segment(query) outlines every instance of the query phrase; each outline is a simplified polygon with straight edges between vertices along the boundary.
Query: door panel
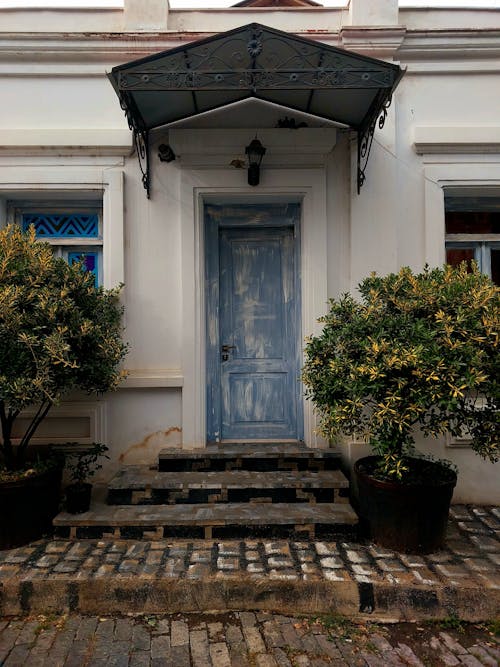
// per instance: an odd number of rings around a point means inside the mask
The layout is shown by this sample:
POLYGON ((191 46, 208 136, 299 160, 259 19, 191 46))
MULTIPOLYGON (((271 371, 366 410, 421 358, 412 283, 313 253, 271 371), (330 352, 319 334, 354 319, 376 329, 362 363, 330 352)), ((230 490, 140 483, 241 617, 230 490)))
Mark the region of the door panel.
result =
POLYGON ((221 402, 221 439, 297 438, 297 395, 298 372, 296 361, 296 320, 294 238, 293 229, 284 227, 261 229, 221 229, 219 233, 220 298, 219 331, 221 350, 220 362, 221 402), (227 352, 222 352, 223 346, 227 346, 227 352))

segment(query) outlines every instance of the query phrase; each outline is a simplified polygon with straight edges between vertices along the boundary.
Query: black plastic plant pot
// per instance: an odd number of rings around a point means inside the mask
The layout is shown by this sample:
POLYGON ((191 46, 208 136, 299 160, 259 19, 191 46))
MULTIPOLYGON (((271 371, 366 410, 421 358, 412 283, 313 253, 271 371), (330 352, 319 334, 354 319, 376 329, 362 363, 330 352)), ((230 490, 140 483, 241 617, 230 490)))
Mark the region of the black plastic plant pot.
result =
POLYGON ((367 527, 370 539, 383 547, 401 552, 425 554, 438 550, 444 546, 450 504, 457 478, 455 472, 437 462, 431 462, 420 459, 411 459, 411 465, 422 471, 422 481, 417 484, 406 484, 395 481, 382 481, 374 478, 371 473, 376 467, 379 457, 369 456, 358 460, 354 467, 358 485, 360 520, 367 527))
POLYGON ((40 474, 14 481, 0 483, 0 503, 2 510, 0 517, 0 549, 8 549, 23 545, 40 538, 45 534, 52 532, 52 521, 59 510, 62 467, 55 467, 40 474))
POLYGON ((90 506, 92 486, 90 483, 82 483, 80 484, 73 484, 68 486, 65 491, 66 495, 66 507, 68 513, 75 514, 80 514, 89 510, 90 506))

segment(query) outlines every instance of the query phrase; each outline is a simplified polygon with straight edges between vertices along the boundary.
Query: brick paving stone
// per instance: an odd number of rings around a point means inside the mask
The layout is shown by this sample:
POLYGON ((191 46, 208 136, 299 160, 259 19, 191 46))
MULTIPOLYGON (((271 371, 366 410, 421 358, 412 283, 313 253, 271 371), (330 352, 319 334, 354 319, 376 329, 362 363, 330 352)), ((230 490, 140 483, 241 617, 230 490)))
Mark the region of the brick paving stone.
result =
POLYGON ((257 622, 256 615, 252 612, 240 612, 238 615, 242 626, 244 627, 251 626, 255 626, 257 622))
POLYGON ((133 629, 134 625, 132 619, 126 618, 121 618, 116 620, 114 631, 114 641, 129 641, 132 637, 133 629))
POLYGON ((150 667, 150 655, 149 651, 142 651, 140 652, 134 652, 130 654, 129 667, 150 667))
POLYGON ((383 657, 375 655, 371 652, 364 650, 360 650, 360 657, 365 660, 366 664, 370 667, 386 667, 387 664, 390 664, 387 656, 383 657))
POLYGON ((35 561, 35 566, 42 568, 48 568, 53 566, 57 564, 59 560, 59 555, 55 553, 42 556, 35 561))
POLYGON ((443 665, 453 667, 460 664, 459 659, 446 649, 444 645, 435 637, 432 637, 430 641, 430 645, 439 655, 439 659, 442 661, 443 665))
POLYGON ((471 541, 481 550, 487 552, 498 552, 500 546, 500 542, 496 538, 480 535, 471 535, 471 541))
POLYGON ((344 664, 344 660, 341 653, 334 642, 329 639, 324 635, 317 635, 316 640, 323 653, 332 659, 334 665, 340 665, 344 664))
POLYGON ((265 653, 266 649, 264 641, 258 628, 250 626, 243 626, 243 633, 246 644, 248 648, 248 652, 251 654, 265 653))
POLYGON ((230 644, 235 644, 243 642, 243 635, 241 630, 238 626, 231 623, 226 626, 225 631, 226 641, 230 644))
POLYGON ((258 563, 249 563, 247 566, 247 571, 251 573, 261 573, 265 572, 265 568, 262 564, 258 563))
POLYGON ((186 575, 188 578, 192 578, 199 579, 209 576, 211 573, 211 568, 210 564, 206 563, 197 563, 189 566, 186 575))
POLYGON ((151 643, 151 654, 152 658, 160 658, 167 659, 170 655, 170 647, 171 649, 170 637, 167 635, 159 635, 152 638, 151 643))
POLYGON ((153 628, 153 634, 155 635, 170 634, 171 629, 170 626, 170 622, 168 618, 158 619, 156 624, 153 628))
POLYGON ((189 644, 189 631, 187 623, 185 621, 173 620, 171 624, 171 644, 173 647, 177 646, 181 646, 189 644))
POLYGON ((177 646, 172 646, 171 649, 171 659, 170 657, 172 667, 190 667, 191 663, 189 645, 179 645, 177 646))
POLYGON ((468 649, 469 653, 471 654, 479 660, 480 660, 481 664, 490 667, 498 667, 498 661, 494 658, 481 646, 477 645, 474 645, 468 649))
POLYGON ((324 578, 329 581, 347 581, 351 578, 349 574, 346 570, 342 570, 338 569, 339 570, 324 570, 323 573, 324 578))
MULTIPOLYGON (((89 641, 74 641, 72 644, 71 649, 65 662, 64 663, 64 667, 80 667, 85 664, 86 659, 86 655, 89 650, 89 641)), ((31 655, 30 658, 31 661, 31 655)))
POLYGON ((217 546, 219 556, 239 556, 240 552, 240 547, 239 543, 218 543, 217 546))
POLYGON ((284 651, 278 648, 273 651, 273 656, 279 666, 280 667, 292 667, 292 664, 284 651))
POLYGON ((30 651, 30 647, 25 644, 21 644, 13 647, 8 656, 2 664, 6 667, 23 667, 28 664, 28 659, 30 651))
POLYGON ((221 641, 221 634, 223 633, 224 627, 222 623, 218 622, 207 623, 207 628, 210 642, 214 642, 221 641))
POLYGON ((70 548, 71 544, 72 543, 64 541, 60 541, 54 540, 56 541, 49 542, 45 547, 45 552, 48 554, 61 554, 65 552, 70 548))
POLYGON ((167 577, 171 577, 175 578, 181 576, 186 569, 184 559, 178 558, 173 559, 169 560, 165 563, 163 570, 160 571, 161 576, 167 577))
POLYGON ((319 556, 328 556, 337 555, 339 552, 338 547, 336 543, 328 542, 316 542, 314 545, 316 551, 319 556))
POLYGON ((276 556, 291 557, 290 546, 288 543, 283 541, 277 542, 264 542, 264 550, 267 556, 273 555, 276 556))
POLYGON ((23 624, 20 632, 15 641, 15 644, 31 644, 35 641, 37 634, 37 630, 39 626, 39 622, 35 620, 36 621, 29 621, 23 624))
POLYGON ((330 556, 328 557, 324 557, 320 558, 320 563, 323 568, 337 568, 344 567, 343 561, 337 556, 330 556))
POLYGON ((497 649, 487 643, 482 645, 485 650, 494 658, 497 659, 497 660, 500 665, 500 650, 497 649))
POLYGON ((411 667, 425 667, 424 663, 418 658, 410 647, 403 643, 398 643, 398 647, 396 648, 396 652, 402 657, 404 662, 411 667))
POLYGON ((191 554, 190 563, 210 563, 212 558, 211 551, 207 550, 201 551, 195 551, 191 554))
POLYGON ((215 667, 231 667, 231 661, 228 649, 225 643, 221 642, 217 642, 219 643, 210 644, 209 649, 210 655, 212 662, 215 667))
POLYGON ((322 573, 320 567, 314 563, 305 562, 301 564, 300 568, 305 578, 309 578, 313 577, 319 579, 321 578, 322 573))
POLYGON ((135 625, 133 629, 132 638, 132 648, 134 652, 149 651, 151 643, 150 635, 145 628, 139 625, 135 625))
POLYGON ((367 663, 365 659, 355 651, 351 645, 345 642, 339 641, 335 643, 340 652, 342 657, 349 667, 367 667, 367 663))
POLYGON ((271 569, 268 575, 270 579, 277 579, 294 580, 298 579, 298 575, 295 570, 282 568, 284 569, 271 569))
POLYGON ((285 644, 283 636, 280 629, 280 625, 276 623, 272 620, 268 620, 263 622, 263 634, 265 643, 268 648, 272 648, 281 647, 285 644))
POLYGON ((473 656, 469 654, 465 654, 460 656, 460 662, 468 667, 484 667, 483 663, 473 656))
POLYGON ((296 631, 291 622, 281 624, 280 629, 284 642, 284 646, 296 650, 300 650, 302 646, 300 638, 296 631))
POLYGON ((190 632, 190 644, 193 667, 207 667, 212 664, 209 651, 209 646, 207 632, 206 630, 194 630, 190 632))
POLYGON ((235 570, 239 569, 240 563, 239 556, 235 557, 219 556, 217 559, 217 568, 223 570, 235 570))

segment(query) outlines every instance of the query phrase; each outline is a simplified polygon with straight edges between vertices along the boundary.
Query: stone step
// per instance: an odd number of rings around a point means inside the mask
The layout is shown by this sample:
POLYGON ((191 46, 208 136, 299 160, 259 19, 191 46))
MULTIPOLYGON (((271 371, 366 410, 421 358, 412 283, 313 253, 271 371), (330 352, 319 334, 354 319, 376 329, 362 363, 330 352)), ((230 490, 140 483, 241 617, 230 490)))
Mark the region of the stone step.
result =
POLYGON ((260 471, 283 470, 332 470, 340 468, 340 454, 336 451, 328 449, 312 449, 300 443, 289 444, 285 443, 230 443, 189 450, 185 449, 164 449, 159 452, 158 466, 160 472, 201 471, 243 470, 260 471))
POLYGON ((150 469, 146 466, 124 466, 108 484, 108 505, 151 504, 254 502, 347 502, 349 482, 340 470, 320 471, 251 471, 245 470, 189 472, 160 472, 150 469))
POLYGON ((349 504, 333 503, 310 504, 306 503, 242 503, 152 506, 137 505, 115 506, 94 503, 89 511, 83 514, 75 515, 63 512, 54 519, 55 534, 60 538, 79 539, 89 538, 136 539, 159 540, 167 537, 182 536, 200 537, 200 530, 204 539, 211 539, 215 532, 235 534, 238 529, 263 529, 286 528, 293 533, 305 533, 313 540, 317 526, 328 530, 330 534, 354 530, 359 518, 349 504))

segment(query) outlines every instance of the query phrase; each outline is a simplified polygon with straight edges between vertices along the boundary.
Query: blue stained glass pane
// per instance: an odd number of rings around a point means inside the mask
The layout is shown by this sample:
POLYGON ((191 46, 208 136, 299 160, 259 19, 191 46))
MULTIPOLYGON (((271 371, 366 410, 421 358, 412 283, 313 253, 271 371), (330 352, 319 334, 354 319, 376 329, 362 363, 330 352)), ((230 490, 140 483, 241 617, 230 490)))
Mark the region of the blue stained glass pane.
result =
POLYGON ((97 288, 98 284, 98 252, 83 252, 72 252, 68 253, 68 263, 71 265, 77 262, 82 261, 86 270, 90 272, 94 275, 94 283, 97 288))
POLYGON ((24 213, 22 216, 22 222, 23 230, 27 230, 30 225, 34 225, 37 237, 45 237, 72 238, 76 237, 89 238, 97 238, 99 233, 98 214, 92 214, 79 213, 65 214, 36 213, 24 213))

